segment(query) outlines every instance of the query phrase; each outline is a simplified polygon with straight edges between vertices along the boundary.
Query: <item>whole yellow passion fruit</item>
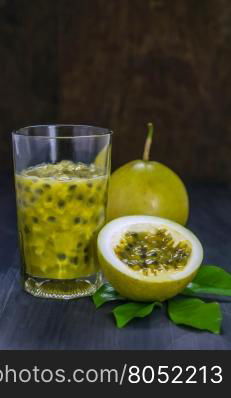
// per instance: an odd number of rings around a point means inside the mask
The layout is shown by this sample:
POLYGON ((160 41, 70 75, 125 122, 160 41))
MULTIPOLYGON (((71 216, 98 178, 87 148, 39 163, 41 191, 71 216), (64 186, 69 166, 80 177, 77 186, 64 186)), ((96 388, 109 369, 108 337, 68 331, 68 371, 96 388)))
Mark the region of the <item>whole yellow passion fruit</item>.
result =
POLYGON ((177 174, 169 168, 163 164, 158 162, 149 160, 149 155, 153 134, 153 126, 151 122, 148 125, 148 133, 145 145, 143 159, 131 161, 118 169, 110 176, 107 217, 108 221, 119 217, 131 215, 146 215, 162 217, 176 222, 180 224, 185 225, 187 221, 189 213, 189 201, 187 192, 183 182, 177 174))

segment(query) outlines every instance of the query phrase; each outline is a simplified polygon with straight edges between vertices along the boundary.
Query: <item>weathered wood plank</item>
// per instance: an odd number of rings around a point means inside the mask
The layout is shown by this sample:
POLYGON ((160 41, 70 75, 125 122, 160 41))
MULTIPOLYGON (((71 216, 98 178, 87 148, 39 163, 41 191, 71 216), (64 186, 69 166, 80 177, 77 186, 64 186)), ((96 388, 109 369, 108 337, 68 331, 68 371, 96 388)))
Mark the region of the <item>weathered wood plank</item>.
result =
MULTIPOLYGON (((217 336, 204 332, 199 332, 192 329, 175 326, 169 322, 163 310, 158 310, 146 319, 136 320, 122 330, 116 329, 111 312, 114 304, 109 304, 96 311, 90 297, 69 302, 54 301, 35 298, 25 293, 21 289, 19 281, 19 271, 20 265, 15 242, 16 229, 15 224, 15 217, 8 217, 8 232, 4 234, 4 224, 1 225, 0 264, 0 349, 212 349, 231 349, 231 301, 223 304, 224 317, 222 334, 217 336)), ((190 227, 200 238, 205 250, 205 263, 220 265, 231 272, 230 256, 231 252, 230 244, 231 208, 231 187, 220 185, 201 185, 195 184, 190 187, 190 192, 192 201, 190 227)), ((4 220, 4 214, 14 213, 13 197, 3 193, 0 197, 0 218, 4 220)))

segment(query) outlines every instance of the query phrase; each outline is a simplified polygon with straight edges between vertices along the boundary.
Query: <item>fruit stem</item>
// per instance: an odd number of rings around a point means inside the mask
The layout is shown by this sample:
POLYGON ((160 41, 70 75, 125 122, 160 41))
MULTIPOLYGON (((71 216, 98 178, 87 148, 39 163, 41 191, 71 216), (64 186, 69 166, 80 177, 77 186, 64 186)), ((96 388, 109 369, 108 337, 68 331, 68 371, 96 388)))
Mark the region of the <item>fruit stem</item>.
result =
POLYGON ((143 160, 148 162, 150 154, 150 150, 153 138, 153 129, 154 131, 153 125, 150 121, 147 125, 148 130, 147 137, 145 143, 143 155, 143 160))

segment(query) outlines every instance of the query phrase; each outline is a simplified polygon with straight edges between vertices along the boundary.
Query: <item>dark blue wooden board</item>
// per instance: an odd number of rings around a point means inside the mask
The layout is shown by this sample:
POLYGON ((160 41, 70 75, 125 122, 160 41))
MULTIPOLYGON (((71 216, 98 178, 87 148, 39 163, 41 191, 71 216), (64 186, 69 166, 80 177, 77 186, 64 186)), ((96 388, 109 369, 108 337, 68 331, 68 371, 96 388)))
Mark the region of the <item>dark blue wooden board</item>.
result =
MULTIPOLYGON (((96 311, 90 298, 85 298, 68 302, 56 301, 35 298, 22 291, 19 280, 19 272, 20 264, 17 240, 14 196, 11 179, 6 176, 0 179, 0 323, 0 349, 171 349, 210 349, 231 349, 231 300, 227 300, 222 306, 224 317, 221 335, 217 336, 206 332, 201 332, 188 328, 173 325, 166 317, 164 309, 158 309, 148 318, 135 320, 122 330, 115 328, 113 316, 110 314, 113 304, 108 304, 96 311)), ((230 241, 231 219, 231 187, 226 185, 194 183, 188 186, 191 200, 191 214, 189 227, 200 238, 205 250, 205 263, 210 264, 218 264, 231 272, 231 245, 230 241)))

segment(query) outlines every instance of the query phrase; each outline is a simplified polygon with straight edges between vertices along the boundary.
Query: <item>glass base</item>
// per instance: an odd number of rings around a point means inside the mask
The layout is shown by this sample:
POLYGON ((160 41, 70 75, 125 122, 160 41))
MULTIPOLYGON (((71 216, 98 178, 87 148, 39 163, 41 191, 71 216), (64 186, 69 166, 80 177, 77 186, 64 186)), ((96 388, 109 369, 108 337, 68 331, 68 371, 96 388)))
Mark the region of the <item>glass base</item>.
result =
POLYGON ((29 275, 25 275, 24 290, 30 294, 36 297, 44 298, 57 299, 68 300, 92 295, 99 289, 102 284, 102 274, 99 272, 91 276, 69 280, 59 280, 45 279, 33 277, 29 275))

